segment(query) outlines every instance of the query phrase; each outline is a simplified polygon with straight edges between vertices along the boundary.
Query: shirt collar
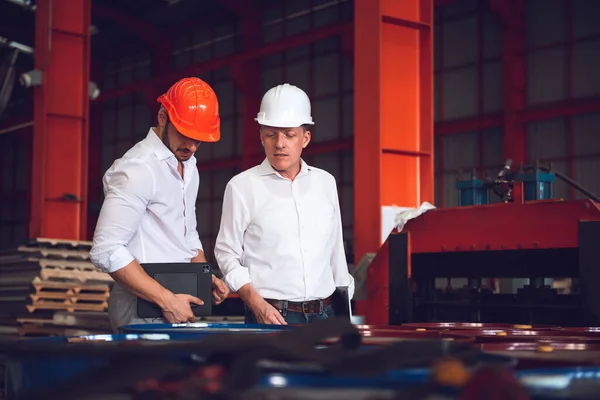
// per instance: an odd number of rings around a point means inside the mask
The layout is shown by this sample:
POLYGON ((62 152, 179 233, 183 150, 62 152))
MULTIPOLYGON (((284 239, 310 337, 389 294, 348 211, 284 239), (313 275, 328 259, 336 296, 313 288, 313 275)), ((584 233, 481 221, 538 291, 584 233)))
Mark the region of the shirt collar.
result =
MULTIPOLYGON (((148 145, 157 157, 161 161, 171 158, 171 157, 176 160, 175 156, 165 145, 160 138, 156 132, 155 134, 154 128, 150 128, 147 136, 146 141, 148 145)), ((186 165, 191 162, 191 163, 195 163, 195 156, 192 156, 187 160, 182 163, 186 165)))
POLYGON ((154 130, 154 128, 150 128, 146 138, 147 143, 157 157, 161 161, 170 157, 174 157, 173 153, 166 147, 158 135, 154 130))
MULTIPOLYGON (((282 178, 284 178, 272 167, 267 158, 265 158, 258 168, 258 171, 261 176, 265 176, 274 174, 282 178)), ((297 177, 303 176, 313 169, 309 166, 301 157, 301 165, 300 172, 297 177)))

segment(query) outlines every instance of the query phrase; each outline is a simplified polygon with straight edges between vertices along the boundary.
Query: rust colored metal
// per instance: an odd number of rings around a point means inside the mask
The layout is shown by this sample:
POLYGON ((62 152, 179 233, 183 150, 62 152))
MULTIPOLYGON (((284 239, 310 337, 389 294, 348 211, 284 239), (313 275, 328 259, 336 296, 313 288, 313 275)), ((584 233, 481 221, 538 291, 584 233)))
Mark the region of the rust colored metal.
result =
POLYGON ((490 329, 486 329, 478 330, 473 329, 469 330, 462 330, 448 331, 444 334, 448 337, 460 338, 465 337, 470 337, 475 338, 476 342, 484 343, 485 342, 535 342, 540 343, 545 342, 589 343, 600 343, 600 335, 579 335, 575 333, 547 330, 549 331, 508 330, 490 329))
POLYGON ((543 330, 550 330, 559 327, 552 325, 531 325, 515 324, 493 323, 479 323, 457 322, 440 322, 436 323, 406 323, 399 326, 414 329, 441 330, 467 330, 471 329, 478 330, 487 330, 491 329, 502 330, 534 330, 538 331, 543 330))
POLYGON ((468 207, 470 206, 432 210, 407 223, 403 230, 410 232, 411 253, 430 253, 441 252, 444 245, 447 252, 471 250, 500 250, 574 248, 578 247, 578 222, 583 221, 600 221, 600 207, 591 200, 569 201, 551 200, 508 204, 497 204, 468 207), (505 221, 512 221, 518 225, 506 224, 505 221), (555 232, 562 232, 558 236, 555 232))
POLYGON ((486 343, 480 344, 481 350, 488 353, 496 354, 515 358, 518 362, 516 369, 550 368, 559 367, 600 365, 600 343, 582 343, 549 341, 542 343, 530 342, 486 343))
MULTIPOLYGON (((368 345, 387 345, 398 341, 415 340, 442 340, 460 343, 475 343, 475 338, 463 336, 449 337, 444 335, 445 331, 406 331, 394 329, 383 329, 360 329, 360 332, 363 344, 368 345)), ((338 338, 332 338, 324 341, 324 344, 331 344, 337 342, 338 338)))

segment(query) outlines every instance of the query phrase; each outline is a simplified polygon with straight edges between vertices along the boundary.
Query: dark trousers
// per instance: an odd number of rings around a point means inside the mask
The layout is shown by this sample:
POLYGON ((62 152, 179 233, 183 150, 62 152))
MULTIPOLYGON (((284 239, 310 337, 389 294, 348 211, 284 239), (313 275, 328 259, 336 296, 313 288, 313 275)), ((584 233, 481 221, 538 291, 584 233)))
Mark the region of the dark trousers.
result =
MULTIPOLYGON (((285 308, 282 310, 281 314, 286 322, 290 325, 299 324, 309 324, 315 321, 321 320, 334 317, 334 311, 330 304, 329 306, 323 308, 322 312, 307 313, 301 312, 294 312, 290 311, 285 308)), ((255 316, 248 307, 245 307, 245 324, 256 324, 258 323, 255 316)))

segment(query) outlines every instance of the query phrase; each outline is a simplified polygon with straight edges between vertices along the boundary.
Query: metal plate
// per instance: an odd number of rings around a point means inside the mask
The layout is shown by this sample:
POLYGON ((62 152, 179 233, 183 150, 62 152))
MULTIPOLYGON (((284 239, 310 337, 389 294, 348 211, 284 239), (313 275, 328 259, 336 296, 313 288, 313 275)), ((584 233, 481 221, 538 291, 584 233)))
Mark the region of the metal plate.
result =
POLYGON ((576 368, 546 369, 520 371, 517 375, 519 380, 525 387, 533 398, 538 399, 597 399, 600 392, 600 367, 578 367, 576 368))
POLYGON ((432 339, 453 341, 466 343, 475 341, 475 338, 463 336, 450 337, 446 337, 442 334, 446 331, 405 331, 397 330, 375 329, 370 330, 361 330, 360 332, 364 343, 370 344, 373 343, 388 343, 393 341, 404 340, 432 339))
POLYGON ((481 348, 483 351, 494 352, 516 351, 517 352, 522 351, 531 352, 546 353, 558 351, 600 351, 600 343, 580 343, 558 342, 546 342, 542 343, 530 342, 516 342, 514 343, 487 343, 481 344, 481 348))
POLYGON ((139 333, 177 333, 181 332, 190 333, 226 333, 233 332, 256 333, 271 333, 287 329, 293 329, 293 326, 279 325, 246 324, 224 323, 215 323, 197 322, 195 323, 171 324, 139 324, 123 326, 119 328, 122 332, 139 333))
POLYGON ((515 330, 519 329, 530 330, 549 330, 558 327, 553 325, 540 325, 518 324, 488 323, 478 323, 456 322, 438 322, 434 323, 405 323, 400 326, 416 329, 418 328, 427 329, 432 329, 436 330, 445 329, 461 330, 472 329, 513 329, 515 330))
POLYGON ((550 341, 559 342, 588 343, 600 342, 600 336, 576 336, 577 334, 572 332, 552 331, 539 331, 517 330, 498 330, 494 329, 480 330, 475 330, 455 330, 442 332, 441 334, 446 337, 455 337, 453 338, 470 337, 475 338, 477 342, 516 342, 521 341, 546 342, 550 341))
POLYGON ((589 334, 596 335, 600 335, 600 327, 557 327, 559 328, 554 328, 553 331, 564 332, 573 332, 577 333, 577 335, 581 334, 585 334, 586 336, 589 334))

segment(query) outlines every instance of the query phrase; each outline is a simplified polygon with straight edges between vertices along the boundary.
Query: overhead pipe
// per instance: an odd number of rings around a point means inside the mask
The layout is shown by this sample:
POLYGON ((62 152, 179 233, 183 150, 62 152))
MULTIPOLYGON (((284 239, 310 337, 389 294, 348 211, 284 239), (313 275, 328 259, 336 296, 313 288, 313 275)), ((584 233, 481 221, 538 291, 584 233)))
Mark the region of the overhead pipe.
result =
POLYGON ((33 54, 35 50, 31 47, 21 43, 14 41, 12 41, 5 37, 0 37, 0 46, 4 46, 16 49, 21 52, 25 54, 33 54))
POLYGON ((34 4, 32 4, 31 0, 6 0, 8 1, 15 4, 20 6, 26 9, 31 11, 35 11, 36 9, 36 5, 34 4))

